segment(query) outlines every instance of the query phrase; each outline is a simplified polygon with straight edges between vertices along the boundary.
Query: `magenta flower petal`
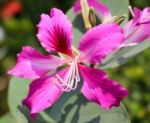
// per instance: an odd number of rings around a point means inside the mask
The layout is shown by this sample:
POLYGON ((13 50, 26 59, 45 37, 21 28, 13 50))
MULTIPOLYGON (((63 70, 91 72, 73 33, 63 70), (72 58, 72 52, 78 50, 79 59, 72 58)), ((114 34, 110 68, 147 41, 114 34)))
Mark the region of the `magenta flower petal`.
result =
POLYGON ((91 29, 84 34, 80 41, 79 46, 79 50, 81 51, 81 55, 80 60, 84 62, 87 62, 93 64, 97 64, 103 60, 107 55, 117 48, 122 43, 124 39, 123 35, 122 30, 117 24, 102 24, 98 26, 91 29))
POLYGON ((107 74, 100 70, 99 69, 95 69, 83 66, 80 65, 80 71, 83 78, 84 84, 83 82, 83 86, 81 90, 81 91, 85 97, 89 100, 94 102, 101 106, 101 107, 105 109, 109 109, 113 106, 119 106, 121 100, 128 95, 128 94, 127 90, 115 81, 108 78, 107 74))
POLYGON ((148 7, 144 9, 140 19, 141 24, 142 23, 150 23, 150 7, 148 7))
POLYGON ((145 8, 143 11, 143 12, 139 9, 138 8, 134 8, 134 16, 132 20, 128 22, 124 28, 125 41, 123 45, 126 45, 135 44, 135 45, 143 41, 149 37, 150 35, 150 27, 149 29, 150 25, 150 8, 145 8))
POLYGON ((45 56, 33 48, 32 48, 28 46, 29 47, 23 47, 21 52, 22 53, 18 54, 17 63, 14 68, 7 72, 9 73, 9 74, 25 78, 38 78, 43 75, 47 73, 48 71, 56 69, 57 67, 63 64, 63 60, 62 62, 59 57, 53 56, 45 56))
POLYGON ((37 36, 42 46, 49 52, 58 52, 65 53, 69 55, 72 55, 71 47, 72 43, 73 35, 72 29, 72 25, 71 23, 61 10, 54 8, 52 10, 51 8, 50 16, 45 14, 42 14, 41 16, 41 20, 38 25, 38 32, 37 36))
POLYGON ((80 0, 76 0, 75 5, 74 3, 73 9, 74 13, 77 13, 81 11, 81 9, 80 0))
POLYGON ((27 106, 30 110, 31 116, 35 117, 36 113, 40 112, 47 108, 52 106, 60 97, 63 93, 63 92, 60 88, 56 83, 57 80, 55 76, 56 76, 56 74, 63 78, 64 78, 64 77, 68 70, 68 68, 66 68, 64 69, 60 71, 59 71, 53 75, 47 77, 43 77, 39 79, 33 81, 30 85, 28 96, 23 100, 23 104, 27 106))
MULTIPOLYGON (((101 17, 107 16, 111 16, 109 9, 109 8, 98 0, 87 0, 88 3, 90 7, 91 7, 95 8, 101 17)), ((74 5, 74 13, 76 13, 80 11, 81 11, 81 9, 80 0, 77 0, 75 4, 74 5)))
POLYGON ((133 25, 134 25, 138 24, 140 17, 142 13, 142 11, 140 9, 136 8, 134 8, 134 12, 133 25))
POLYGON ((134 8, 133 13, 134 11, 134 15, 133 20, 134 25, 137 24, 135 25, 142 24, 150 23, 150 7, 148 7, 144 9, 143 12, 139 9, 138 8, 134 8))
POLYGON ((133 26, 132 23, 133 22, 129 22, 128 24, 124 29, 125 38, 124 45, 137 44, 144 41, 145 40, 150 36, 150 29, 149 26, 150 28, 150 23, 148 24, 142 24, 137 26, 133 26))

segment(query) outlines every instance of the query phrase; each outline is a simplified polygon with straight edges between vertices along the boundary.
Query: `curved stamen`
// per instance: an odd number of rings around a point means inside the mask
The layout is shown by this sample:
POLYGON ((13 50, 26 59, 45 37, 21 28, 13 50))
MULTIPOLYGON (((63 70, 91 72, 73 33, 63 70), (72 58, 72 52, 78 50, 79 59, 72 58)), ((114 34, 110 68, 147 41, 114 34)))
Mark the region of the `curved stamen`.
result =
POLYGON ((118 47, 120 48, 125 47, 134 46, 138 44, 136 43, 130 43, 126 44, 123 44, 118 47))
POLYGON ((128 6, 128 8, 130 12, 133 17, 135 16, 134 12, 131 6, 128 6))
POLYGON ((75 58, 71 63, 69 71, 67 75, 64 80, 57 74, 56 73, 56 77, 58 81, 56 82, 60 88, 64 91, 68 92, 72 90, 75 90, 77 87, 77 85, 80 80, 79 71, 78 72, 77 58, 75 58))

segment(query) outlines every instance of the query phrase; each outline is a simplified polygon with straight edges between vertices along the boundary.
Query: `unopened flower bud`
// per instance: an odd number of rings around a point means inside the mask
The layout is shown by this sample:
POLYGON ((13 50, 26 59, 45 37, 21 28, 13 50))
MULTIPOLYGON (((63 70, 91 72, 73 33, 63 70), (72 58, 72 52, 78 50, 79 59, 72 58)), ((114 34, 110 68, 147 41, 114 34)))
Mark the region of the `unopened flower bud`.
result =
POLYGON ((89 21, 92 27, 94 27, 96 24, 96 19, 94 10, 91 6, 89 12, 89 21))
POLYGON ((114 22, 118 24, 120 24, 128 17, 124 15, 122 16, 120 16, 116 18, 114 22))
POLYGON ((120 24, 125 20, 127 16, 125 15, 121 16, 117 17, 119 16, 114 16, 110 18, 105 18, 103 22, 101 22, 106 24, 107 23, 111 23, 116 22, 114 23, 120 24))
POLYGON ((82 14, 85 26, 85 27, 87 30, 92 27, 89 20, 89 10, 90 10, 89 6, 87 2, 87 0, 81 0, 81 2, 82 14))

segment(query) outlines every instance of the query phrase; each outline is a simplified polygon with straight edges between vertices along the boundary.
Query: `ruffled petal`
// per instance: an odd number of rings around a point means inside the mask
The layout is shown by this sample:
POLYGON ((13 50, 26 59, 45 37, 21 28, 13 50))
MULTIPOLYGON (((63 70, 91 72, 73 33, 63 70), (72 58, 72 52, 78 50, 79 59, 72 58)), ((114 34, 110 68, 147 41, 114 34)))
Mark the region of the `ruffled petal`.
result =
POLYGON ((141 42, 147 39, 148 37, 149 39, 150 33, 150 27, 149 29, 150 25, 150 7, 145 8, 142 12, 140 9, 136 8, 134 8, 134 15, 133 19, 126 24, 124 28, 125 41, 123 45, 124 46, 132 45, 136 45, 141 42))
POLYGON ((38 112, 40 112, 47 108, 52 106, 60 97, 63 93, 62 89, 58 86, 56 82, 57 82, 57 80, 55 76, 56 76, 56 74, 63 78, 64 78, 64 76, 68 70, 68 68, 66 68, 58 72, 53 75, 47 77, 43 77, 39 79, 33 81, 30 85, 28 96, 24 99, 22 103, 27 106, 30 110, 31 116, 34 118, 38 112))
POLYGON ((78 47, 81 52, 80 60, 83 62, 87 62, 93 64, 99 64, 106 56, 119 47, 119 45, 123 42, 124 38, 122 30, 117 24, 102 24, 100 25, 95 27, 86 32, 81 39, 78 47))
POLYGON ((145 24, 150 23, 150 7, 145 8, 142 12, 140 9, 139 9, 135 7, 133 11, 134 13, 133 21, 134 25, 145 24))
POLYGON ((61 65, 65 63, 58 57, 49 55, 50 56, 45 56, 38 51, 33 48, 32 48, 28 46, 25 47, 23 47, 21 53, 17 55, 17 64, 9 71, 7 72, 11 75, 12 75, 25 78, 40 78, 38 77, 42 76, 51 70, 53 70, 60 66, 61 65))
MULTIPOLYGON (((90 7, 91 7, 95 8, 101 17, 107 16, 111 16, 110 12, 108 7, 101 2, 97 0, 87 0, 88 3, 90 7)), ((77 12, 81 11, 81 9, 80 0, 77 0, 75 4, 74 5, 74 13, 79 13, 77 12)))
POLYGON ((61 10, 54 8, 52 10, 51 8, 50 16, 45 14, 43 14, 41 15, 41 19, 37 27, 38 27, 38 32, 37 36, 42 46, 49 52, 59 52, 64 53, 70 55, 72 55, 71 45, 72 45, 73 34, 72 29, 72 25, 71 23, 61 10))
POLYGON ((121 100, 128 95, 128 91, 123 87, 115 81, 108 78, 107 74, 102 71, 98 69, 95 69, 83 66, 80 66, 81 77, 82 75, 83 79, 83 82, 84 80, 83 86, 81 90, 81 91, 85 97, 89 100, 94 102, 101 106, 101 107, 105 109, 109 109, 113 106, 119 106, 121 100))
POLYGON ((140 19, 140 23, 150 23, 150 7, 146 7, 143 11, 143 12, 140 19))
POLYGON ((132 23, 132 19, 125 27, 124 30, 125 40, 123 44, 121 44, 125 46, 128 45, 136 45, 144 41, 148 38, 149 38, 150 34, 150 30, 149 26, 150 28, 150 23, 148 24, 141 24, 136 26, 135 24, 135 27, 132 23))
POLYGON ((133 11, 134 13, 133 12, 134 15, 133 20, 132 24, 133 22, 133 25, 137 25, 139 23, 141 15, 142 15, 142 11, 139 9, 135 7, 133 11))

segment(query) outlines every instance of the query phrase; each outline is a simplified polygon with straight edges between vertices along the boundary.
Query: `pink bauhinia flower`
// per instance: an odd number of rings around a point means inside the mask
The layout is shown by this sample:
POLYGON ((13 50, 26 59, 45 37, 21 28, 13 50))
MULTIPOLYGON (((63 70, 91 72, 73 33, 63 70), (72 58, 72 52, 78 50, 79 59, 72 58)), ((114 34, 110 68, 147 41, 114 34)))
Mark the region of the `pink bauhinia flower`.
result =
POLYGON ((132 8, 131 10, 132 16, 133 14, 133 19, 132 19, 128 22, 124 28, 124 32, 125 38, 124 44, 121 46, 136 45, 142 42, 146 39, 149 38, 150 34, 150 7, 145 8, 142 12, 140 9, 136 8, 135 7, 132 12, 132 8))
POLYGON ((52 55, 45 56, 36 50, 28 46, 23 48, 20 54, 18 54, 18 61, 16 65, 13 69, 9 71, 9 74, 25 78, 29 78, 36 79, 31 82, 28 96, 23 100, 23 104, 29 107, 31 111, 31 116, 35 116, 35 114, 47 108, 52 106, 60 97, 64 92, 68 92, 76 89, 81 77, 83 78, 83 85, 81 89, 82 94, 89 100, 94 102, 107 110, 113 106, 119 106, 120 100, 128 95, 127 90, 115 81, 108 78, 108 75, 103 71, 99 69, 87 66, 87 64, 91 64, 95 65, 100 63, 107 55, 118 47, 123 41, 123 36, 122 29, 116 24, 103 24, 95 27, 89 30, 85 33, 81 39, 78 47, 80 54, 71 47, 73 38, 71 21, 70 22, 60 9, 53 8, 50 13, 50 15, 44 14, 41 15, 41 20, 37 27, 38 27, 38 32, 37 36, 42 46, 50 53, 58 53, 60 57, 52 55), (52 72, 53 70, 53 74, 49 74, 48 72, 52 72), (55 70, 59 67, 59 70, 55 70))
MULTIPOLYGON (((110 11, 108 7, 104 4, 98 0, 87 0, 89 7, 93 7, 95 10, 96 8, 96 10, 100 16, 100 17, 104 18, 105 17, 111 17, 110 11)), ((73 10, 74 8, 74 13, 77 13, 81 11, 81 5, 80 4, 81 0, 76 0, 75 5, 74 3, 74 7, 73 10)))

